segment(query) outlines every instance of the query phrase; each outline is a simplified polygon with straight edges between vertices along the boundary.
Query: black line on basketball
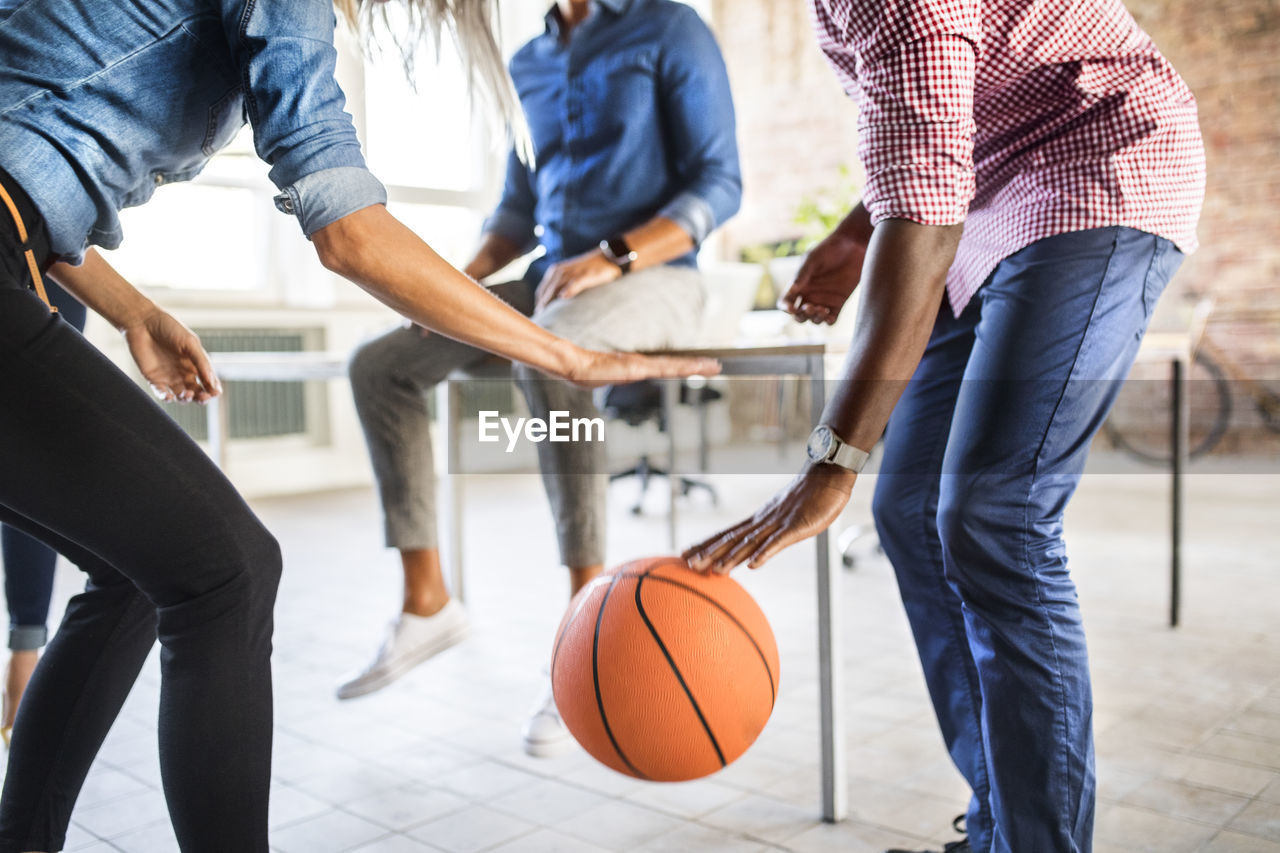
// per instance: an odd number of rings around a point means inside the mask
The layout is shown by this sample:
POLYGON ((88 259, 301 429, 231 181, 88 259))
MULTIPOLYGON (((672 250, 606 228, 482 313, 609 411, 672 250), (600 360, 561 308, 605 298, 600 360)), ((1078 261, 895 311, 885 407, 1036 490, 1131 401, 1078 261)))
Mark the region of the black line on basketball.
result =
MULTIPOLYGON (((571 614, 558 635, 553 650, 553 655, 551 661, 551 673, 554 674, 555 670, 555 664, 558 658, 558 653, 561 647, 564 637, 576 620, 586 608, 586 601, 591 593, 584 594, 583 601, 573 613, 571 614)), ((596 581, 591 582, 590 586, 595 586, 602 582, 604 578, 597 578, 596 581)))
POLYGON ((619 757, 636 776, 645 779, 650 778, 639 771, 625 755, 612 731, 608 721, 602 697, 598 669, 598 648, 600 636, 600 629, 606 604, 616 584, 623 576, 617 574, 610 583, 603 597, 598 613, 595 628, 592 653, 592 662, 594 686, 599 714, 606 732, 619 757))
POLYGON ((647 571, 643 576, 639 577, 636 582, 635 601, 637 609, 646 626, 665 657, 673 673, 684 690, 716 753, 722 767, 728 765, 716 738, 698 703, 654 625, 647 615, 641 599, 641 589, 643 582, 649 576, 647 571))
POLYGON ((679 587, 701 598, 714 606, 739 628, 756 650, 766 671, 769 680, 771 691, 771 702, 776 701, 776 685, 774 675, 769 665, 767 658, 755 639, 748 630, 733 614, 717 601, 693 587, 674 579, 663 576, 650 574, 652 567, 641 574, 627 575, 633 577, 645 577, 679 587))

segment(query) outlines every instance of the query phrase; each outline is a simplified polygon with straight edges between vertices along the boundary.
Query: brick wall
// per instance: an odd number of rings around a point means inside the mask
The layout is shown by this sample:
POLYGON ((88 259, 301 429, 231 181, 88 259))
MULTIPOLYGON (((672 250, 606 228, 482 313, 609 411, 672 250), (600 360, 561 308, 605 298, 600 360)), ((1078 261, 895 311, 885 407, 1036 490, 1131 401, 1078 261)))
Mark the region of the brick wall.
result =
MULTIPOLYGON (((1200 228, 1202 248, 1185 263, 1165 301, 1213 295, 1217 306, 1206 333, 1242 374, 1280 392, 1280 0, 1126 0, 1129 9, 1186 79, 1198 98, 1208 157, 1208 193, 1200 228)), ((733 256, 742 246, 797 236, 798 228, 791 220, 798 201, 833 185, 840 164, 856 165, 856 115, 814 43, 805 0, 713 0, 713 14, 735 92, 745 187, 743 213, 725 229, 725 252, 733 256)), ((1233 429, 1222 449, 1280 450, 1275 437, 1264 437, 1252 400, 1239 390, 1233 429)))
POLYGON ((724 231, 725 251, 733 258, 742 246, 800 236, 800 229, 790 221, 801 199, 835 183, 840 164, 856 165, 856 113, 833 76, 814 40, 804 0, 714 0, 713 16, 734 89, 740 151, 744 172, 743 210, 724 231))
MULTIPOLYGON (((1241 375, 1280 392, 1280 4, 1273 0, 1209 0, 1191 4, 1176 0, 1127 0, 1130 10, 1188 82, 1198 99, 1208 167, 1206 201, 1199 231, 1202 248, 1188 259, 1175 283, 1178 293, 1214 296, 1216 308, 1205 333, 1241 375)), ((1266 449, 1276 452, 1277 444, 1260 431, 1261 420, 1251 397, 1237 386, 1233 427, 1221 449, 1266 449)))

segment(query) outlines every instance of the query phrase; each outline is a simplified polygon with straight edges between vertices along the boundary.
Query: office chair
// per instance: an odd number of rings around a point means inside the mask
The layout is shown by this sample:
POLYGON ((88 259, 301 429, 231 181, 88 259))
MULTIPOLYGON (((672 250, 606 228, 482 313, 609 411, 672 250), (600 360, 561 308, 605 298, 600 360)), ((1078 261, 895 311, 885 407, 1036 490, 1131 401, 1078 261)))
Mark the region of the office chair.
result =
MULTIPOLYGON (((637 427, 651 420, 656 421, 659 432, 665 432, 669 429, 662 399, 662 386, 655 379, 611 386, 606 391, 602 407, 606 416, 637 427)), ((705 429, 705 405, 723 396, 718 390, 705 385, 695 388, 685 381, 680 387, 679 404, 697 406, 704 426, 700 434, 699 452, 700 468, 705 472, 707 465, 707 439, 705 429)), ((644 499, 652 477, 672 477, 672 472, 652 463, 647 453, 642 455, 634 466, 610 475, 610 482, 633 476, 639 479, 640 491, 630 511, 636 515, 642 514, 644 499)), ((708 495, 713 505, 718 505, 718 493, 708 481, 679 475, 678 487, 681 495, 688 495, 695 490, 702 490, 708 495)))

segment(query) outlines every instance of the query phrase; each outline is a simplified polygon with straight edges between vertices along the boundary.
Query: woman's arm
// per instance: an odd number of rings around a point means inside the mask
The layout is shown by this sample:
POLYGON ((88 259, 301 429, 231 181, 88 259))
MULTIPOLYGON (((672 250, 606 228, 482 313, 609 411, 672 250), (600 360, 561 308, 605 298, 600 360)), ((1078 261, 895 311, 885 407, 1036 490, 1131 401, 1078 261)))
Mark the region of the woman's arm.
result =
POLYGON ((62 263, 54 264, 49 270, 48 275, 86 306, 108 320, 121 333, 131 327, 136 327, 146 316, 159 309, 154 302, 138 290, 118 273, 95 249, 88 249, 82 264, 78 266, 62 263))
POLYGON ((221 393, 221 385, 216 377, 208 356, 196 335, 130 284, 94 250, 90 249, 79 267, 59 262, 49 269, 49 276, 81 302, 105 318, 125 336, 132 355, 143 376, 161 399, 203 402, 221 393))
POLYGON ((585 385, 602 385, 654 377, 718 373, 720 367, 712 360, 663 357, 652 358, 629 353, 601 353, 583 349, 544 330, 448 264, 380 204, 351 213, 311 234, 322 264, 351 281, 415 323, 468 344, 532 366, 551 375, 585 385))

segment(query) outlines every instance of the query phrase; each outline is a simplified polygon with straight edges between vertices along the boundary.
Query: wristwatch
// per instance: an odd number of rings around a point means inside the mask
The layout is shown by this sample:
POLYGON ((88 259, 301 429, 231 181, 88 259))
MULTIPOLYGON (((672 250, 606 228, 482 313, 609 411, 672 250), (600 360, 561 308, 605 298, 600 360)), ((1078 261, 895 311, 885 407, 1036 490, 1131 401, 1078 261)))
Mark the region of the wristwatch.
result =
POLYGON ((600 250, 608 260, 617 266, 623 274, 628 273, 632 264, 638 257, 637 253, 630 248, 621 234, 602 241, 599 245, 600 250))
POLYGON ((810 434, 806 448, 808 458, 815 463, 829 462, 857 473, 862 470, 871 454, 840 439, 830 427, 821 423, 810 434))

